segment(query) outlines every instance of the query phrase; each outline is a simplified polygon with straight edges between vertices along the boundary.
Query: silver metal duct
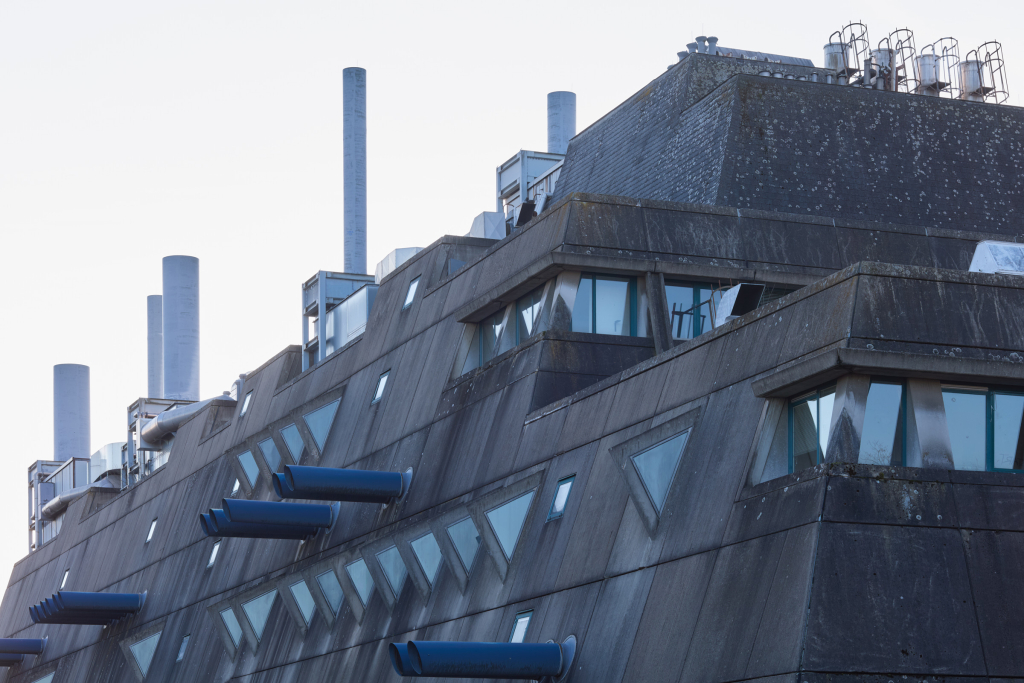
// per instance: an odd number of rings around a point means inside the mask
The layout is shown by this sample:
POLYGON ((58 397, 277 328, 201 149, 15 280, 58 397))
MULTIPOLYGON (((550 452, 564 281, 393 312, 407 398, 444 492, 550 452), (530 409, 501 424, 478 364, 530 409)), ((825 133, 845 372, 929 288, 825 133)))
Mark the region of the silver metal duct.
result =
POLYGON ((53 459, 57 461, 65 461, 71 458, 90 458, 91 429, 90 424, 90 371, 88 366, 76 364, 60 364, 53 367, 54 448, 53 459))
POLYGON ((40 511, 40 515, 43 519, 52 520, 59 516, 71 503, 94 490, 120 490, 115 486, 107 478, 97 483, 89 484, 71 489, 65 491, 49 501, 40 511))
POLYGON ((199 262, 196 257, 176 255, 163 258, 162 328, 163 332, 163 398, 194 401, 199 399, 199 379, 200 367, 199 344, 199 262))
POLYGON ((147 299, 147 356, 148 360, 147 371, 147 398, 162 398, 164 389, 163 382, 163 370, 162 295, 149 295, 147 299))
POLYGON ((361 68, 351 67, 343 70, 343 143, 344 165, 344 269, 346 273, 366 274, 367 270, 366 249, 367 212, 366 155, 366 70, 361 68))
POLYGON ((221 395, 212 398, 167 410, 145 423, 141 431, 141 438, 146 442, 153 444, 159 443, 167 436, 175 432, 188 420, 215 400, 229 400, 229 396, 221 395))
POLYGON ((576 93, 565 91, 556 91, 547 94, 548 120, 548 153, 565 154, 570 140, 576 133, 576 93))

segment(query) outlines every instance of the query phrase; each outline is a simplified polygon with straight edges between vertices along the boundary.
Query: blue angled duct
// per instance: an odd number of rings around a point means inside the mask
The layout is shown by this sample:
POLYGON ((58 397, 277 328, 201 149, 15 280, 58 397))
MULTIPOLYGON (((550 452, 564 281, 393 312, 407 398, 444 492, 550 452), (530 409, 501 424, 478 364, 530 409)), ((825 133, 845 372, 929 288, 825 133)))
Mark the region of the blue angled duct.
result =
POLYGON ((412 470, 408 470, 404 475, 399 473, 335 468, 286 465, 283 473, 273 475, 273 487, 280 498, 371 503, 388 503, 403 496, 407 491, 411 482, 412 470))
POLYGON ((38 639, 0 638, 0 655, 19 655, 30 654, 37 655, 42 653, 45 647, 47 640, 46 638, 38 639))
POLYGON ((24 659, 24 654, 6 654, 0 653, 0 667, 9 667, 19 663, 24 659))
POLYGON ((223 499, 222 504, 225 515, 230 522, 235 523, 306 526, 329 528, 336 518, 335 509, 331 505, 290 503, 229 499, 223 499))
POLYGON ((302 540, 313 536, 319 531, 319 527, 272 524, 256 524, 230 521, 222 509, 211 509, 208 514, 200 513, 200 524, 206 536, 217 537, 264 538, 288 540, 302 540))
POLYGON ((30 615, 34 623, 96 625, 108 625, 140 611, 145 603, 146 593, 136 594, 100 593, 59 591, 52 596, 29 608, 30 615))
POLYGON ((575 654, 576 641, 574 636, 569 636, 561 645, 551 642, 543 644, 521 643, 409 641, 403 654, 399 643, 389 644, 389 652, 393 666, 399 675, 407 675, 458 678, 541 680, 562 681, 570 671, 575 654))

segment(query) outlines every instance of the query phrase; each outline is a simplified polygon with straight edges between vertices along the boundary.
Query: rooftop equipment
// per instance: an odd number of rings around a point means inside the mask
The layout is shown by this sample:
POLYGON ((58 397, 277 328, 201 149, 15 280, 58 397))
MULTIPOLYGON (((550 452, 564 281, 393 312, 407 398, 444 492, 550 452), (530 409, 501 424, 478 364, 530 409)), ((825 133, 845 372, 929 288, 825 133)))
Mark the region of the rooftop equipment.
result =
POLYGON ((140 611, 146 601, 146 593, 138 594, 129 594, 58 591, 49 598, 29 608, 30 615, 34 623, 55 624, 109 625, 140 611))
POLYGON ((738 317, 756 309, 760 303, 765 289, 764 284, 742 283, 730 288, 723 294, 714 311, 715 318, 713 327, 718 327, 738 317))
POLYGON ((907 28, 896 30, 880 42, 879 49, 886 51, 889 58, 889 66, 891 74, 885 89, 897 92, 912 93, 917 91, 920 81, 917 71, 916 53, 913 32, 907 28))
POLYGON ((969 52, 959 66, 961 99, 977 102, 988 102, 998 104, 1006 102, 1009 97, 1001 45, 998 41, 990 41, 969 52))
POLYGON ((576 94, 568 91, 555 91, 547 94, 548 137, 547 152, 557 154, 566 155, 568 143, 576 134, 576 94))
POLYGON ((91 452, 90 413, 90 371, 88 366, 76 364, 60 364, 53 367, 54 461, 64 461, 74 458, 88 458, 91 452))
POLYGON ((199 401, 199 377, 200 367, 199 344, 199 260, 190 256, 175 255, 163 258, 162 334, 163 338, 163 398, 176 400, 199 401))
POLYGON ((572 669, 576 647, 576 636, 569 636, 561 645, 551 642, 542 644, 528 643, 410 641, 404 646, 395 642, 389 645, 389 655, 395 671, 401 676, 427 676, 453 678, 536 680, 559 683, 567 678, 572 669))
POLYGON ((411 467, 403 473, 289 465, 285 465, 284 472, 275 474, 272 479, 275 491, 280 498, 387 504, 401 499, 406 495, 411 485, 413 471, 411 467))
POLYGON ((162 295, 149 295, 147 299, 147 396, 153 398, 163 398, 164 389, 163 380, 163 358, 162 295))
POLYGON ((223 509, 212 509, 206 514, 200 514, 200 524, 206 536, 218 536, 285 539, 304 539, 312 536, 322 529, 329 529, 337 519, 340 505, 321 505, 226 499, 222 499, 223 509))
POLYGON ((955 99, 959 97, 959 89, 956 85, 959 81, 959 65, 960 59, 957 39, 950 37, 946 37, 938 40, 924 47, 916 59, 918 66, 917 70, 920 81, 916 92, 923 95, 949 97, 955 99))
POLYGON ((844 84, 853 76, 861 72, 862 66, 869 57, 870 44, 866 24, 859 22, 850 22, 830 36, 829 42, 825 47, 825 67, 836 71, 840 79, 840 84, 844 84))
POLYGON ((366 249, 367 215, 366 156, 367 152, 366 131, 366 70, 356 67, 343 69, 344 207, 344 269, 346 273, 365 274, 367 270, 366 249))
POLYGON ((372 275, 333 272, 321 270, 302 285, 302 322, 303 370, 308 369, 363 332, 377 291, 377 286, 372 275), (338 306, 361 292, 361 294, 340 311, 334 311, 338 306))

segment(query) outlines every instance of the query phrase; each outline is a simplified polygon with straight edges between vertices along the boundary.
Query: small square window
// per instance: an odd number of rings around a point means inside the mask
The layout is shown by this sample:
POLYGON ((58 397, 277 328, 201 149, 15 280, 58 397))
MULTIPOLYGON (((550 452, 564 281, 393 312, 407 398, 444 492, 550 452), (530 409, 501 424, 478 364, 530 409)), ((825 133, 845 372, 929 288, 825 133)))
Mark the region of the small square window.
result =
POLYGON ((524 642, 525 637, 533 612, 532 610, 517 613, 509 639, 509 643, 520 643, 524 642))
POLYGON ((390 371, 390 369, 381 374, 378 381, 373 399, 370 404, 373 404, 379 402, 383 395, 390 371))
POLYGON ((151 523, 147 537, 145 543, 149 543, 152 539, 154 535, 157 524, 157 520, 155 518, 151 523))
POLYGON ((403 306, 403 310, 409 308, 412 304, 414 300, 420 278, 419 275, 411 281, 407 291, 407 295, 403 306))
POLYGON ((241 417, 245 415, 249 407, 253 391, 249 391, 245 395, 239 416, 241 417))
POLYGON ((217 541, 213 546, 210 556, 208 561, 207 568, 211 567, 215 564, 218 554, 221 541, 217 541))
POLYGON ((570 492, 575 478, 575 474, 559 480, 554 498, 553 498, 547 519, 550 520, 561 518, 564 513, 570 492))
POLYGON ((63 590, 67 582, 69 575, 71 569, 67 569, 64 573, 60 585, 59 590, 63 590))
POLYGON ((176 659, 176 662, 181 662, 185 655, 190 638, 190 634, 186 634, 182 639, 176 659))

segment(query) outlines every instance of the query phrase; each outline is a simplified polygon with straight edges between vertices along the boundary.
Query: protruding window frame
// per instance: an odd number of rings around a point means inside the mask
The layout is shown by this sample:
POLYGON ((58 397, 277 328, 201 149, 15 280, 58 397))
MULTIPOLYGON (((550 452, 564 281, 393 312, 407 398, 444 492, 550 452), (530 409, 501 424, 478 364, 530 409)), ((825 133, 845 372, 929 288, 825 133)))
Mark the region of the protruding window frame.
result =
POLYGON ((556 484, 555 492, 550 505, 546 521, 551 521, 560 519, 564 516, 565 510, 568 504, 577 474, 573 474, 560 478, 556 484), (565 501, 562 507, 561 511, 555 512, 555 503, 557 502, 558 496, 564 483, 568 483, 569 489, 566 494, 565 501))
POLYGON ((389 369, 380 374, 378 378, 378 381, 375 386, 375 391, 372 399, 370 405, 378 404, 382 399, 385 392, 391 370, 390 367, 389 369))
POLYGON ((407 290, 407 292, 405 300, 401 310, 406 310, 410 308, 414 302, 421 276, 419 274, 411 280, 407 290))

